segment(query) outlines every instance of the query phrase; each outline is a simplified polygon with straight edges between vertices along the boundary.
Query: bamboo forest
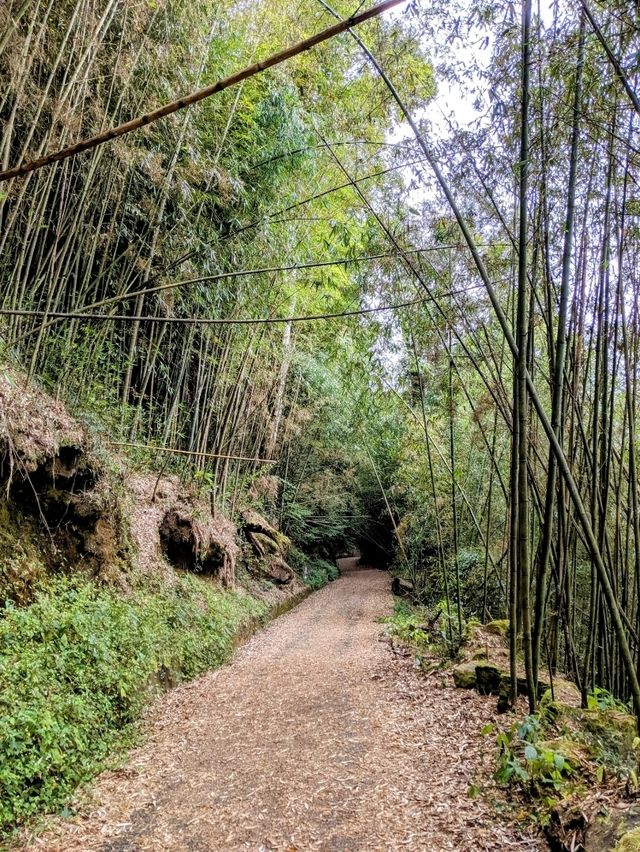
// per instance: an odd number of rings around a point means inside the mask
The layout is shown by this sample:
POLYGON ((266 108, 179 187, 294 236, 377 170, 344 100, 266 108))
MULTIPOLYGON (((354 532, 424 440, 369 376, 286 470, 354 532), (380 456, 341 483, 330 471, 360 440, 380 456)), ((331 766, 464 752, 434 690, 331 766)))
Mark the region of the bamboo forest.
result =
POLYGON ((73 852, 142 850, 383 852, 640 850, 640 237, 640 4, 625 0, 0 0, 0 848, 73 852))

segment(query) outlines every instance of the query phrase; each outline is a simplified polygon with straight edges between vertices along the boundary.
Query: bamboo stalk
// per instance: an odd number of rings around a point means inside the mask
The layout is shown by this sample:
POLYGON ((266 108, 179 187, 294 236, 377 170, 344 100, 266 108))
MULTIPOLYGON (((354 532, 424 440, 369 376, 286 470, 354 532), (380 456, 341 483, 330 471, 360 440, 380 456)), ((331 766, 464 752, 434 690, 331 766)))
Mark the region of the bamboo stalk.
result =
POLYGON ((107 443, 112 446, 151 450, 155 452, 168 452, 183 456, 207 458, 222 459, 262 463, 277 463, 278 459, 259 458, 242 456, 229 455, 196 451, 190 451, 177 448, 168 447, 130 442, 120 442, 110 441, 107 443))
POLYGON ((0 172, 0 182, 28 174, 53 163, 67 159, 132 132, 188 107, 298 55, 350 29, 378 16, 384 12, 400 4, 406 0, 385 0, 372 8, 342 21, 259 62, 203 88, 164 105, 150 112, 75 144, 37 159, 0 172))

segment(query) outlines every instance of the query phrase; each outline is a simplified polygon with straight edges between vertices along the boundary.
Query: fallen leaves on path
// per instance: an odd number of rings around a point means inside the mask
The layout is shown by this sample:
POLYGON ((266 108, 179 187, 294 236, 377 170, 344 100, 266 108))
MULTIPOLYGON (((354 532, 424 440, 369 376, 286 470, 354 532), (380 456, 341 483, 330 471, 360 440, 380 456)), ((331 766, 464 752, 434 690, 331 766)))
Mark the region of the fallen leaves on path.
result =
POLYGON ((388 575, 370 570, 352 570, 281 618, 251 640, 229 664, 167 694, 154 705, 147 720, 148 734, 145 743, 131 754, 125 769, 104 774, 93 787, 90 803, 71 821, 55 820, 49 831, 32 841, 33 847, 54 852, 149 850, 249 850, 267 852, 305 850, 384 850, 457 851, 536 850, 546 848, 541 838, 524 836, 517 827, 498 817, 490 801, 493 795, 489 752, 493 746, 478 731, 493 715, 493 699, 442 686, 440 674, 416 677, 409 660, 393 656, 375 619, 391 610, 388 575), (471 784, 484 786, 479 798, 468 797, 471 784))

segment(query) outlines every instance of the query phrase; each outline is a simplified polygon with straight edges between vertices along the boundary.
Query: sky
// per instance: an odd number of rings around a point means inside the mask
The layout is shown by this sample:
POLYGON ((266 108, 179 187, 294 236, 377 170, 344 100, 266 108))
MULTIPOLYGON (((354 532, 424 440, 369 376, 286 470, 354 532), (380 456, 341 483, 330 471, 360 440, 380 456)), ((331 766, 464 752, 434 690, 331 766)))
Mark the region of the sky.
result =
MULTIPOLYGON (((472 124, 482 114, 474 106, 475 95, 462 87, 450 83, 437 74, 437 94, 418 118, 428 118, 435 133, 441 132, 444 136, 447 129, 449 119, 460 127, 465 128, 472 124)), ((459 39, 443 46, 425 45, 425 54, 433 59, 436 64, 441 61, 452 61, 456 64, 470 66, 474 60, 485 65, 490 61, 492 49, 492 33, 488 30, 482 31, 479 27, 473 45, 465 44, 459 39), (490 38, 484 50, 480 50, 477 45, 484 34, 490 38)), ((553 18, 553 5, 556 0, 540 0, 533 5, 538 8, 544 25, 551 25, 553 18)), ((411 133, 408 127, 396 126, 391 133, 391 141, 397 141, 411 133)), ((471 7, 474 0, 457 0, 462 9, 471 7)), ((389 16, 401 19, 405 6, 401 7, 389 16)), ((420 0, 420 7, 425 8, 431 5, 431 0, 420 0)))

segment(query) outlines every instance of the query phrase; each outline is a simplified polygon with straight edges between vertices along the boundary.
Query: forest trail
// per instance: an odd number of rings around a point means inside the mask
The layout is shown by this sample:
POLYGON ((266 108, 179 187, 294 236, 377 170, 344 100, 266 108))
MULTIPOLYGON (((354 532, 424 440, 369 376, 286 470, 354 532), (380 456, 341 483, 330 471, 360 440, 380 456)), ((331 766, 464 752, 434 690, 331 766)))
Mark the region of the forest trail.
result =
POLYGON ((70 822, 58 821, 30 847, 58 852, 148 850, 225 850, 289 850, 483 850, 544 848, 499 822, 490 806, 468 797, 468 787, 482 775, 478 730, 487 716, 486 700, 471 692, 439 688, 439 678, 416 678, 408 662, 395 657, 380 636, 378 617, 392 610, 387 573, 355 567, 355 560, 342 560, 343 576, 273 623, 244 646, 229 665, 173 690, 156 703, 148 720, 149 736, 122 770, 106 773, 97 780, 87 811, 70 822))

